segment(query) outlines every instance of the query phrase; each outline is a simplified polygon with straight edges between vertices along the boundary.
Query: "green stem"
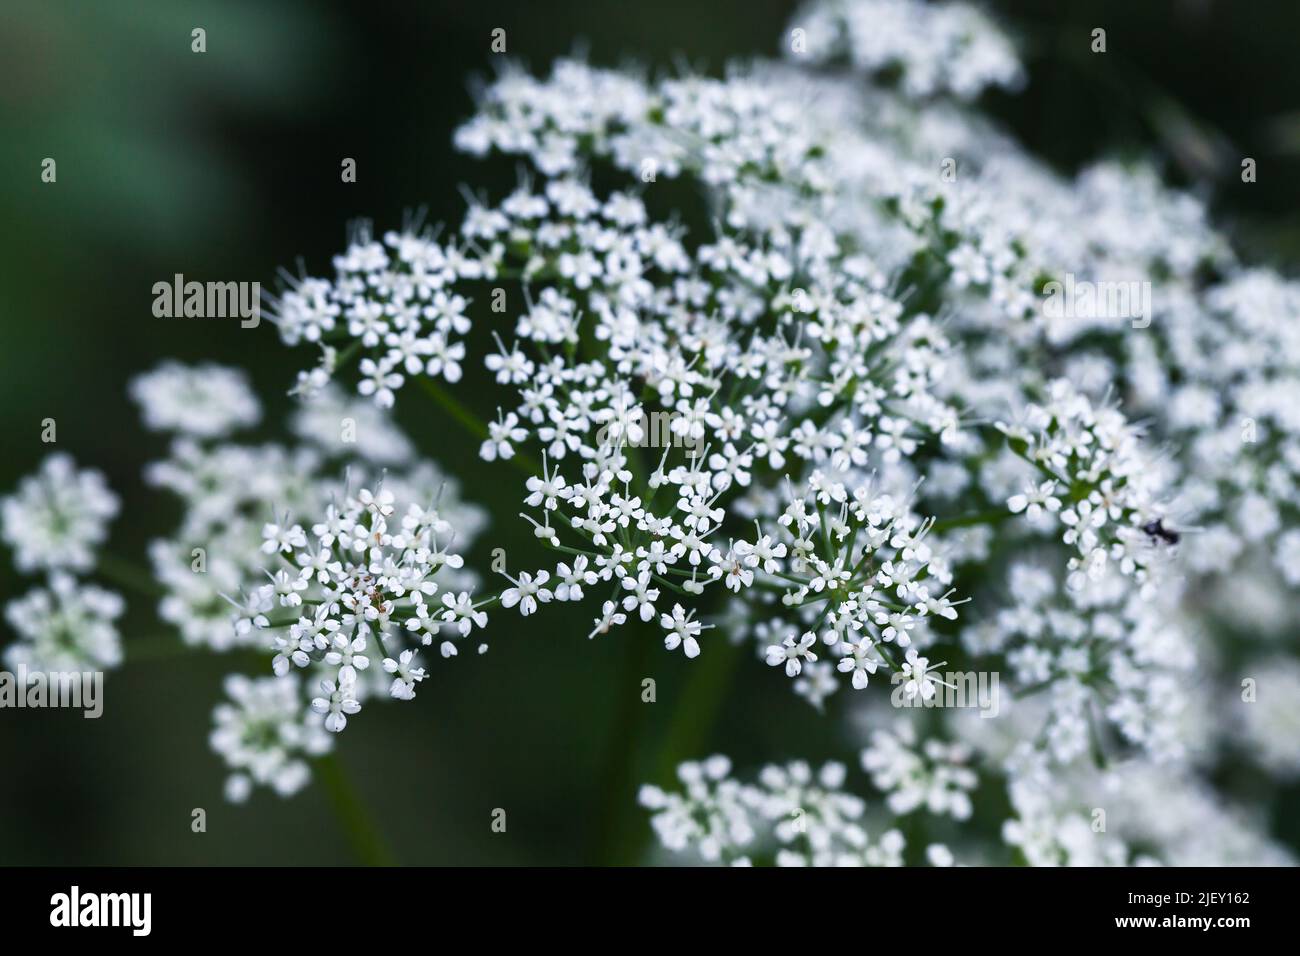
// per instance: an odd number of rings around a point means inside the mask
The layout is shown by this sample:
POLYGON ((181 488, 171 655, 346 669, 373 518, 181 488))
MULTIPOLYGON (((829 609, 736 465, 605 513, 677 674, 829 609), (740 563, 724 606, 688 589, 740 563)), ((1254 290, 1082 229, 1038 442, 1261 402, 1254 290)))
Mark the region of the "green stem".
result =
POLYGON ((688 679, 675 708, 672 721, 660 747, 655 777, 661 785, 667 786, 675 780, 676 767, 682 761, 705 757, 704 749, 709 746, 712 730, 721 711, 737 665, 742 656, 742 645, 723 639, 706 645, 699 656, 692 664, 688 679))
POLYGON ((372 820, 336 755, 330 754, 317 759, 314 764, 317 775, 328 795, 336 818, 359 861, 366 866, 394 866, 394 858, 390 849, 372 820))
POLYGON ((649 704, 642 700, 641 683, 645 676, 650 639, 640 628, 626 628, 626 644, 621 672, 615 688, 615 709, 611 733, 606 743, 601 804, 602 819, 597 831, 596 859, 602 865, 617 865, 635 863, 640 843, 635 831, 637 772, 638 760, 643 742, 641 733, 649 704))
POLYGON ((480 440, 486 439, 489 434, 487 426, 475 415, 437 382, 426 376, 420 376, 415 379, 419 386, 474 437, 480 440))
MULTIPOLYGON (((433 379, 427 376, 417 376, 415 380, 426 394, 430 396, 444 411, 474 437, 481 441, 488 438, 489 432, 487 425, 476 415, 433 379)), ((530 476, 541 475, 541 466, 524 453, 517 451, 512 457, 506 460, 519 470, 530 476)))

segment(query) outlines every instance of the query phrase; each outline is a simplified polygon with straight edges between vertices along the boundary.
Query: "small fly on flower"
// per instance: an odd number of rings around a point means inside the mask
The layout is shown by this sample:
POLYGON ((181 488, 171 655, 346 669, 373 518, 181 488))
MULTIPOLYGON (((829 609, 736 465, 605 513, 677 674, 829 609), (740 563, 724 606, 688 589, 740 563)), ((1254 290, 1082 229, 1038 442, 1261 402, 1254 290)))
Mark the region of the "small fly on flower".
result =
POLYGON ((1178 544, 1182 537, 1178 532, 1164 527, 1162 519, 1157 518, 1142 525, 1142 531, 1148 535, 1152 540, 1161 540, 1171 546, 1178 544))

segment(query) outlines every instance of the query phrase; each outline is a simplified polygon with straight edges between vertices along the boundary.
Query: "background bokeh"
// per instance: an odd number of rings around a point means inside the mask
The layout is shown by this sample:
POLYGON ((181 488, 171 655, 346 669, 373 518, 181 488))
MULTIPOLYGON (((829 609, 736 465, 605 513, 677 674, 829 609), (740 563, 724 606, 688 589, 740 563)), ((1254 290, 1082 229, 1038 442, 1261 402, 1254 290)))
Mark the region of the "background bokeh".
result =
MULTIPOLYGON (((141 484, 141 466, 164 451, 165 439, 141 429, 125 383, 165 357, 246 367, 268 406, 266 437, 276 437, 293 375, 311 353, 286 353, 269 325, 244 331, 235 320, 154 319, 151 286, 172 276, 272 283, 276 269, 302 259, 318 273, 343 246, 347 221, 368 216, 384 229, 421 206, 431 221, 456 220, 464 207, 460 184, 500 197, 517 175, 512 162, 479 162, 451 152, 451 130, 471 112, 473 79, 491 76, 490 30, 506 28, 510 55, 541 71, 555 56, 583 51, 598 63, 722 72, 728 60, 773 54, 796 4, 779 0, 380 2, 275 0, 4 1, 0 12, 0 490, 7 491, 51 449, 40 442, 40 420, 57 419, 59 448, 105 471, 125 502, 108 550, 143 565, 146 541, 175 525, 175 504, 141 484), (357 159, 358 183, 340 184, 339 161, 357 159), (208 52, 190 53, 190 29, 206 28, 208 52), (57 159, 58 183, 40 183, 42 158, 57 159)), ((635 782, 661 777, 676 758, 723 750, 743 765, 784 757, 843 758, 854 752, 839 694, 820 718, 771 670, 743 661, 730 678, 725 653, 690 664, 646 641, 586 640, 588 614, 557 606, 531 619, 498 617, 489 654, 433 668, 415 704, 370 707, 340 741, 339 758, 402 863, 624 863, 646 858, 648 830, 632 799, 635 782), (701 682, 717 712, 673 709, 688 680, 701 682), (644 676, 657 679, 658 703, 643 707, 635 694, 644 676), (507 809, 507 833, 491 833, 490 813, 507 809)), ((1005 0, 989 5, 1021 41, 1031 76, 1027 92, 987 103, 1031 149, 1068 171, 1106 153, 1156 157, 1173 181, 1199 189, 1246 257, 1293 272, 1300 246, 1300 66, 1300 6, 1291 1, 1160 0, 1069 3, 1005 0), (1090 56, 1086 36, 1095 25, 1108 29, 1109 53, 1090 56), (1258 183, 1239 182, 1240 157, 1258 159, 1258 183)), ((0 864, 345 863, 354 860, 319 787, 286 802, 262 791, 241 808, 222 802, 223 767, 205 743, 221 679, 237 663, 212 654, 180 653, 131 662, 107 681, 105 717, 90 722, 73 712, 0 711, 0 864), (208 833, 191 833, 190 811, 207 809, 208 833)), ((407 389, 398 416, 418 442, 461 476, 468 498, 505 506, 521 496, 512 475, 477 461, 473 442, 407 389)), ((521 522, 487 531, 471 558, 484 567, 491 547, 526 556, 535 547, 521 522)), ((126 647, 166 637, 149 603, 133 597, 124 628, 126 647)), ((28 589, 5 555, 0 564, 0 600, 28 589)), ((488 411, 476 375, 460 394, 468 405, 488 411)))

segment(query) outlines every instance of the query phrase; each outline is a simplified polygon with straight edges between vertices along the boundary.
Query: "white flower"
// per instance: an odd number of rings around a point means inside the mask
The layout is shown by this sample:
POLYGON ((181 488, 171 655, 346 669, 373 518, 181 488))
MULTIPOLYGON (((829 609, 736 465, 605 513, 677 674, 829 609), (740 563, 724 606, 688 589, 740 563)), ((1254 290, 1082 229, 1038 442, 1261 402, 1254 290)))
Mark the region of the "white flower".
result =
POLYGON ((630 575, 623 578, 623 587, 632 592, 624 597, 622 604, 625 611, 631 611, 639 609, 639 615, 642 621, 650 621, 653 617, 655 610, 654 602, 658 600, 660 592, 658 588, 650 587, 651 577, 649 571, 643 571, 634 578, 630 575))
POLYGON ((765 651, 767 665, 778 666, 784 665, 786 676, 794 677, 800 674, 804 662, 812 662, 818 659, 811 649, 815 645, 816 635, 812 632, 806 632, 798 639, 793 635, 789 636, 779 645, 768 646, 765 651))
POLYGON ((660 625, 669 632, 664 638, 665 648, 671 651, 681 645, 687 658, 694 658, 699 655, 700 649, 697 638, 705 626, 693 620, 694 612, 687 613, 681 604, 675 604, 671 614, 663 614, 660 618, 660 625))
MULTIPOLYGON (((273 575, 267 575, 272 579, 273 588, 279 604, 283 607, 296 607, 302 603, 302 592, 308 588, 309 579, 297 574, 291 574, 282 568, 273 575)), ((305 535, 301 540, 305 545, 305 535)))
POLYGON ((555 589, 555 598, 559 601, 581 601, 584 596, 582 584, 593 585, 600 579, 595 572, 587 570, 588 560, 586 556, 580 555, 575 558, 572 567, 564 563, 558 563, 556 576, 559 583, 555 589))
MULTIPOLYGON (((414 634, 418 633, 421 643, 428 646, 439 635, 443 621, 440 621, 436 611, 422 601, 415 606, 416 616, 407 620, 404 627, 414 634)), ((466 626, 467 631, 472 618, 467 617, 462 619, 466 626)), ((450 595, 443 595, 444 602, 450 595)), ((456 619, 453 612, 452 620, 456 619)), ((445 611, 443 616, 445 620, 445 611)))
POLYGON ((1007 507, 1013 513, 1018 514, 1024 512, 1032 519, 1038 518, 1044 510, 1054 513, 1061 510, 1062 502, 1055 494, 1057 483, 1052 479, 1036 485, 1031 483, 1027 485, 1024 493, 1013 495, 1007 501, 1007 507))
POLYGON ((617 610, 618 606, 614 601, 607 600, 603 603, 601 617, 596 619, 595 626, 589 634, 589 640, 597 635, 606 633, 614 627, 620 626, 625 623, 627 619, 626 615, 617 610))
POLYGON ((536 507, 544 504, 545 509, 553 512, 558 506, 558 500, 566 495, 566 482, 562 475, 557 474, 553 475, 548 473, 548 462, 544 451, 543 456, 543 474, 542 478, 530 477, 526 480, 526 486, 529 493, 524 502, 531 507, 536 507))
POLYGON ((518 425, 519 420, 513 412, 488 424, 489 436, 481 445, 480 455, 486 462, 498 459, 511 459, 514 455, 513 443, 522 442, 528 435, 527 430, 518 425))
POLYGON ((931 667, 927 658, 919 656, 915 647, 907 649, 904 663, 901 667, 901 673, 904 680, 904 693, 909 699, 918 696, 925 700, 931 699, 936 694, 935 687, 936 683, 942 683, 930 673, 931 667))
POLYGON ((319 686, 326 696, 314 698, 311 703, 312 708, 316 713, 325 715, 324 726, 326 730, 335 733, 341 732, 347 724, 347 717, 360 712, 361 706, 355 697, 355 686, 353 682, 340 679, 337 685, 331 681, 322 681, 319 686))
POLYGON ((852 673, 851 683, 854 689, 861 690, 867 688, 869 675, 875 674, 879 663, 872 657, 874 645, 870 638, 864 637, 855 642, 846 642, 843 647, 844 655, 837 664, 837 669, 842 673, 852 673))
POLYGON ((394 699, 407 700, 413 699, 415 695, 415 684, 426 677, 425 669, 417 666, 418 661, 412 648, 402 651, 397 660, 388 657, 383 660, 383 667, 386 672, 395 675, 390 688, 390 694, 394 699))
POLYGON ((266 523, 262 529, 262 552, 269 555, 278 553, 289 554, 297 549, 306 548, 307 540, 304 530, 298 524, 286 525, 271 523, 266 523))
POLYGON ((336 633, 324 658, 325 664, 338 667, 338 678, 340 685, 354 683, 357 679, 357 671, 368 669, 371 660, 366 655, 367 639, 365 635, 361 634, 349 640, 346 636, 336 633))
POLYGON ((535 577, 527 572, 521 572, 517 579, 504 575, 516 585, 501 592, 501 606, 508 609, 518 605, 523 616, 528 616, 537 610, 539 603, 549 603, 554 595, 551 590, 544 587, 550 577, 548 572, 543 570, 537 572, 535 577))
POLYGON ((473 627, 484 628, 488 620, 487 613, 476 609, 469 592, 462 591, 457 594, 444 593, 442 599, 445 609, 442 613, 443 621, 454 623, 461 636, 468 636, 473 627))
POLYGON ((360 372, 363 377, 358 386, 359 393, 364 396, 373 396, 376 405, 382 408, 391 408, 395 401, 394 389, 400 388, 405 380, 403 375, 393 371, 393 363, 388 358, 379 362, 367 358, 360 361, 360 372))

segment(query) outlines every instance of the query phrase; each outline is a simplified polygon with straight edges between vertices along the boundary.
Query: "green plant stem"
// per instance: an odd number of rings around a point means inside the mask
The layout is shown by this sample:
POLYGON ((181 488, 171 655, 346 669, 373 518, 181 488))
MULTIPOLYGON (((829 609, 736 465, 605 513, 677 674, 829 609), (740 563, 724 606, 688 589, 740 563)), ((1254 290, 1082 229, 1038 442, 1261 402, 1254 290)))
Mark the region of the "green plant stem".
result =
POLYGON ((742 646, 725 639, 707 643, 698 659, 692 662, 688 680, 673 713, 672 720, 660 746, 656 769, 656 781, 667 787, 674 781, 677 765, 686 760, 701 758, 709 745, 713 729, 721 712, 738 663, 743 655, 742 646))
POLYGON ((601 788, 601 820, 597 830, 596 862, 605 865, 622 865, 636 862, 639 843, 635 832, 637 768, 642 742, 642 730, 647 717, 647 709, 656 705, 642 701, 641 683, 646 673, 650 636, 639 628, 626 628, 627 644, 615 692, 615 705, 610 735, 606 743, 601 788))
MULTIPOLYGON (((483 421, 437 382, 427 376, 417 376, 415 380, 424 392, 434 400, 447 414, 478 440, 486 440, 489 435, 488 427, 483 421)), ((518 451, 511 457, 505 460, 517 469, 530 476, 540 476, 542 472, 541 466, 526 454, 518 451)))
MULTIPOLYGON (((630 647, 620 688, 624 698, 620 700, 617 728, 610 740, 602 811, 605 817, 600 831, 599 862, 608 865, 633 865, 641 861, 651 833, 635 797, 639 782, 635 778, 644 708, 655 705, 643 703, 634 694, 642 677, 647 641, 640 641, 641 649, 635 653, 630 647)), ((679 762, 704 756, 743 649, 741 645, 721 640, 709 645, 690 666, 690 672, 656 756, 653 779, 665 787, 672 785, 679 762)))
POLYGON ((432 379, 426 376, 419 376, 415 379, 424 392, 428 395, 473 436, 481 441, 489 436, 488 428, 479 418, 456 399, 453 395, 432 379))
POLYGON ((336 755, 330 754, 317 759, 314 763, 316 774, 326 791, 336 818, 359 862, 367 866, 392 866, 395 862, 393 854, 370 816, 336 755))

